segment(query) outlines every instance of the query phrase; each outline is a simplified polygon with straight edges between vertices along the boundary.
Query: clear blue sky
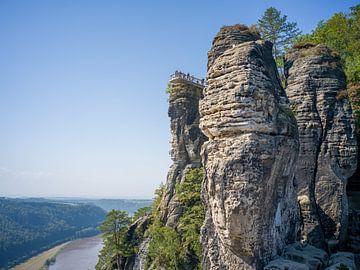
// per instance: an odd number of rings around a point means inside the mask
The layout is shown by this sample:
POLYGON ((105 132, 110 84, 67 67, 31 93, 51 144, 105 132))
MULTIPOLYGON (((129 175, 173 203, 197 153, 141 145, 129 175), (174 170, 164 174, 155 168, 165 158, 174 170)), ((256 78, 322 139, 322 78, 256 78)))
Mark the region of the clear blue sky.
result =
POLYGON ((254 24, 268 6, 274 6, 287 15, 290 21, 296 21, 303 32, 308 32, 315 27, 319 20, 329 18, 334 12, 345 11, 359 1, 332 0, 272 1, 256 0, 248 1, 170 1, 54 0, 50 1, 22 0, 0 0, 0 196, 71 196, 102 197, 152 197, 154 189, 165 179, 170 164, 169 153, 169 120, 167 116, 167 97, 165 92, 168 76, 177 69, 192 73, 199 77, 205 77, 207 55, 212 39, 221 26, 239 23, 254 24))

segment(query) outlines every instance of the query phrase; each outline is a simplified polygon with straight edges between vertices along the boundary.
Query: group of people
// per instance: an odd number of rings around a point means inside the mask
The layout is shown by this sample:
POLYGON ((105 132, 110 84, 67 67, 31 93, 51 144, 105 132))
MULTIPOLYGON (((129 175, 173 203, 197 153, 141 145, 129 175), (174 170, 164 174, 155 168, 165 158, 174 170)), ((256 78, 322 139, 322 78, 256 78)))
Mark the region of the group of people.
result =
POLYGON ((198 84, 205 85, 205 79, 199 79, 188 73, 186 74, 181 72, 177 70, 176 70, 173 76, 171 77, 179 77, 186 80, 193 82, 198 84))

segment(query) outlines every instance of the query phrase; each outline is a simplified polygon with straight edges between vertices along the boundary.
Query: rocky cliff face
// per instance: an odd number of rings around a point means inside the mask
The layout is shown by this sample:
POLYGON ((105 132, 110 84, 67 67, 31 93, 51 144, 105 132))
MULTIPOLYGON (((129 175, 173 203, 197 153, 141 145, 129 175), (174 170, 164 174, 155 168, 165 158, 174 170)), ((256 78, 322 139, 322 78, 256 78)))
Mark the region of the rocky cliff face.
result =
POLYGON ((171 146, 171 157, 174 162, 169 171, 165 185, 164 194, 160 206, 161 219, 164 224, 171 227, 175 227, 183 209, 176 199, 175 188, 177 183, 183 182, 185 176, 188 171, 193 168, 197 168, 201 166, 201 160, 200 153, 201 147, 206 138, 200 130, 199 125, 199 101, 202 94, 203 87, 185 79, 175 79, 170 82, 171 89, 169 97, 169 108, 168 113, 171 123, 171 133, 172 137, 171 146))
POLYGON ((264 263, 283 249, 286 243, 294 241, 298 211, 293 181, 294 172, 299 147, 297 129, 295 119, 291 113, 285 93, 281 86, 272 54, 272 43, 259 40, 257 34, 242 26, 237 26, 223 27, 214 39, 212 48, 208 54, 209 58, 207 77, 207 86, 204 91, 204 97, 200 102, 200 127, 209 140, 204 144, 202 154, 205 171, 205 181, 203 185, 203 197, 206 207, 206 219, 202 231, 202 240, 204 248, 202 269, 262 269, 264 263))
MULTIPOLYGON (((172 136, 170 153, 173 163, 169 171, 160 203, 157 210, 160 220, 155 220, 165 226, 176 228, 178 224, 179 219, 183 213, 183 207, 177 199, 175 190, 176 184, 183 182, 188 171, 192 169, 201 167, 200 149, 206 138, 199 128, 199 100, 202 95, 203 87, 201 84, 193 82, 189 76, 188 80, 182 73, 182 78, 178 77, 173 78, 170 82, 169 105, 168 115, 171 121, 171 134, 172 136)), ((141 218, 129 227, 127 234, 128 242, 134 244, 137 248, 138 252, 129 257, 122 258, 123 263, 122 269, 127 270, 141 270, 145 269, 151 239, 146 232, 154 221, 154 218, 149 215, 141 218)), ((157 266, 150 265, 150 269, 157 269, 157 266)))
POLYGON ((340 60, 327 47, 320 45, 316 46, 309 44, 293 49, 286 55, 285 72, 287 83, 286 91, 298 124, 300 143, 299 161, 296 167, 296 183, 301 211, 303 226, 301 235, 303 239, 319 247, 324 247, 324 239, 340 240, 340 246, 345 240, 348 218, 348 208, 346 192, 347 179, 353 174, 356 168, 356 143, 354 121, 351 108, 345 91, 346 85, 345 76, 340 64, 340 60))

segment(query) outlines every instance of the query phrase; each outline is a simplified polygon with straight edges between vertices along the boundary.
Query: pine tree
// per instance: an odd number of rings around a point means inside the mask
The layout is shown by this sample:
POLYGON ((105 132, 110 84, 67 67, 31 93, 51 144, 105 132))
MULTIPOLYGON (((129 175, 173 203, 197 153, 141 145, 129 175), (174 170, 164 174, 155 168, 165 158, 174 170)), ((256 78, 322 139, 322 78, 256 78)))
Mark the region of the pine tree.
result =
POLYGON ((126 233, 131 222, 131 219, 126 212, 118 210, 111 210, 107 215, 106 219, 99 227, 103 234, 104 246, 100 253, 99 258, 99 262, 96 267, 96 269, 112 269, 114 265, 118 269, 122 269, 123 263, 122 258, 131 256, 134 251, 132 243, 129 242, 126 236, 126 233))
POLYGON ((265 12, 261 19, 258 20, 258 27, 263 39, 271 41, 273 44, 273 55, 282 76, 283 76, 283 58, 284 50, 292 45, 295 40, 301 33, 297 26, 297 23, 293 22, 287 22, 287 15, 282 15, 280 11, 273 7, 269 7, 265 12))

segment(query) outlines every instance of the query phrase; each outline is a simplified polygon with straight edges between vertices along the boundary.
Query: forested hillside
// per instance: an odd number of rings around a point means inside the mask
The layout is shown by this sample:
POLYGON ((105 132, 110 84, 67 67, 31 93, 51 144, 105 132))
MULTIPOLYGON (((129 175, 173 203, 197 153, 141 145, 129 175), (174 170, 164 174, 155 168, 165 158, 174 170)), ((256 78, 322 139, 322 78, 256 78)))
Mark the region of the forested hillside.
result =
POLYGON ((137 210, 137 209, 150 206, 152 203, 152 199, 100 199, 78 198, 26 198, 25 201, 34 202, 50 202, 61 203, 84 204, 91 204, 99 207, 103 209, 108 212, 112 210, 119 210, 127 212, 129 215, 133 215, 137 210))
POLYGON ((0 269, 5 269, 41 251, 57 244, 74 238, 94 235, 98 233, 97 227, 104 219, 106 212, 102 209, 94 205, 45 202, 30 202, 25 200, 17 199, 0 198, 0 269))

